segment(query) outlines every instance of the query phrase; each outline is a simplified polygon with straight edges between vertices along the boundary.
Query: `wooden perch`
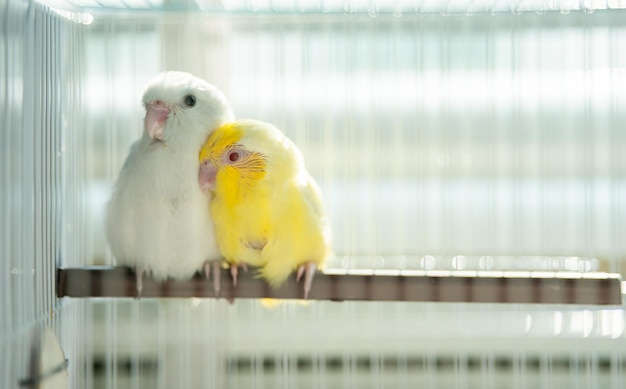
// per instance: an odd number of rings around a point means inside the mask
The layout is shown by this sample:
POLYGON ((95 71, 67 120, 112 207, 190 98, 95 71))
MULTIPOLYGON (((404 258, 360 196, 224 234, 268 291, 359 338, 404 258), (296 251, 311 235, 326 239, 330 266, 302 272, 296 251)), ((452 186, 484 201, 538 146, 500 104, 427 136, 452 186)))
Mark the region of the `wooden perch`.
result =
MULTIPOLYGON (((403 301, 506 303, 580 304, 621 305, 621 280, 620 275, 605 273, 535 272, 483 272, 421 271, 329 270, 317 273, 309 296, 309 300, 403 301)), ((237 299, 246 298, 300 299, 303 295, 302 284, 296 282, 294 275, 279 288, 273 289, 263 280, 254 276, 254 271, 240 272, 237 287, 233 286, 231 276, 224 270, 221 276, 221 291, 219 297, 214 294, 212 281, 198 275, 189 280, 157 282, 148 277, 144 278, 142 298, 167 297, 189 298, 194 297, 237 299)), ((87 267, 58 269, 57 276, 57 297, 137 297, 134 271, 125 267, 87 267)))

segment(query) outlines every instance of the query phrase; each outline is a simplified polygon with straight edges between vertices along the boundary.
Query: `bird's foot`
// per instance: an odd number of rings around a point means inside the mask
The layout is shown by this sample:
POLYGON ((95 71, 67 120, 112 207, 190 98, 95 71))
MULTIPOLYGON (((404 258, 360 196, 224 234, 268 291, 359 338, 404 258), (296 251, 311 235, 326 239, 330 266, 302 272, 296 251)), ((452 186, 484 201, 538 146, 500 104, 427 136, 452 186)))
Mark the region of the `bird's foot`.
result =
POLYGON ((143 274, 145 273, 149 275, 151 274, 151 270, 149 268, 145 267, 140 267, 142 268, 136 268, 135 271, 136 279, 136 283, 137 297, 140 298, 142 293, 143 287, 143 274))
POLYGON ((309 292, 311 288, 314 276, 316 272, 317 268, 316 264, 310 262, 302 264, 298 267, 296 275, 296 279, 298 283, 304 274, 304 299, 307 299, 309 292))
POLYGON ((233 286, 237 286, 238 278, 238 268, 240 267, 245 271, 249 270, 248 269, 246 263, 242 263, 236 264, 232 263, 230 266, 230 272, 233 279, 233 286))
POLYGON ((213 272, 213 288, 216 296, 220 295, 221 285, 221 260, 215 260, 213 261, 206 261, 204 264, 204 274, 208 280, 213 272))

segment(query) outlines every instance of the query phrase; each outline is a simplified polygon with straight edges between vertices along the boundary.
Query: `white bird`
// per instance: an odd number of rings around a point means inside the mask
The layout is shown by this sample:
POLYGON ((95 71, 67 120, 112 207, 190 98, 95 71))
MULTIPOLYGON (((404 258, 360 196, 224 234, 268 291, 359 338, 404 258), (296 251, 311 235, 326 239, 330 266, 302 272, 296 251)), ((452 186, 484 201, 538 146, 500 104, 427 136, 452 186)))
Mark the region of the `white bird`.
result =
POLYGON ((107 207, 106 224, 107 239, 118 264, 135 267, 138 295, 143 290, 142 275, 148 271, 157 280, 163 280, 169 277, 177 279, 190 279, 195 272, 203 269, 208 277, 212 268, 214 288, 219 293, 220 252, 216 243, 209 208, 209 200, 198 185, 199 151, 209 134, 224 123, 234 120, 234 116, 228 100, 219 89, 203 80, 188 73, 173 71, 159 73, 150 83, 142 97, 146 111, 142 136, 132 146, 114 187, 107 207))

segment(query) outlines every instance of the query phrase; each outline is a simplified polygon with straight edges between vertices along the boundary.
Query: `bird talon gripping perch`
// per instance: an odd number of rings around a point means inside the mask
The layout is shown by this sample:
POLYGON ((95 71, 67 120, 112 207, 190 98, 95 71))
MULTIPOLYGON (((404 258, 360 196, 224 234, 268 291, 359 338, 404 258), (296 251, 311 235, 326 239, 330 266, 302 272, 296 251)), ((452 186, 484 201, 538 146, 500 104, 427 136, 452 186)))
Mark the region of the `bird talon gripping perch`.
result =
POLYGON ((313 263, 306 263, 308 264, 303 264, 298 267, 296 279, 298 283, 304 274, 305 277, 304 280, 304 299, 307 299, 310 291, 314 276, 316 272, 317 266, 313 263))
POLYGON ((215 260, 213 261, 208 261, 204 263, 204 273, 206 278, 209 279, 212 272, 213 276, 212 280, 213 282, 213 287, 215 295, 219 296, 221 289, 221 260, 215 260))

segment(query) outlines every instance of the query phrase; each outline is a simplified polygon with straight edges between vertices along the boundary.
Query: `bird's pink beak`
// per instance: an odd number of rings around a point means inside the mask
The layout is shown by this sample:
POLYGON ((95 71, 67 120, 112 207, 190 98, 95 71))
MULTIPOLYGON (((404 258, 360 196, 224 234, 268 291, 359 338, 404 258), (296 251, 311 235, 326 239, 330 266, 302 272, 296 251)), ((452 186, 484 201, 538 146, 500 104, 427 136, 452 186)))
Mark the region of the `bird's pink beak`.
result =
POLYGON ((154 101, 146 105, 145 126, 145 130, 151 140, 152 139, 163 140, 164 132, 164 126, 170 111, 166 104, 159 100, 154 101))
POLYGON ((198 180, 200 187, 203 192, 210 190, 214 190, 216 177, 218 171, 217 166, 208 161, 201 162, 198 176, 198 180))

